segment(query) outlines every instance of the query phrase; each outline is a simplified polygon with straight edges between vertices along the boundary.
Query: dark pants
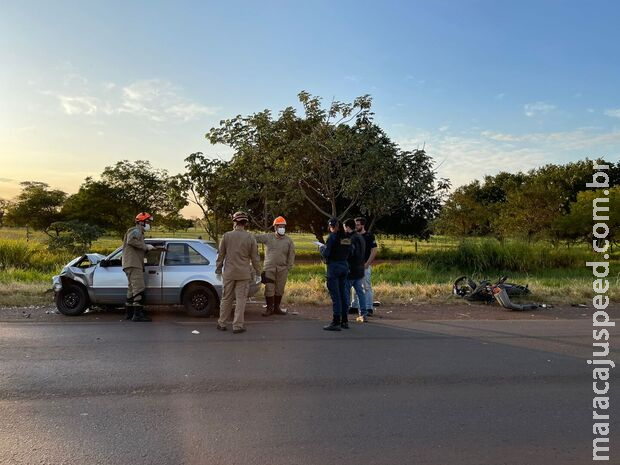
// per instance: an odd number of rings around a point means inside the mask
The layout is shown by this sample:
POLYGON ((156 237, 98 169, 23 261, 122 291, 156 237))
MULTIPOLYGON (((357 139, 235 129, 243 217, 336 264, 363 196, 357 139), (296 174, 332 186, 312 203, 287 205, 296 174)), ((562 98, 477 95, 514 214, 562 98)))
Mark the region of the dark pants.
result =
POLYGON ((332 262, 327 265, 327 286, 332 300, 333 314, 334 316, 343 317, 346 321, 346 316, 348 315, 349 299, 346 292, 346 283, 348 272, 348 265, 346 261, 338 261, 336 262, 332 262))

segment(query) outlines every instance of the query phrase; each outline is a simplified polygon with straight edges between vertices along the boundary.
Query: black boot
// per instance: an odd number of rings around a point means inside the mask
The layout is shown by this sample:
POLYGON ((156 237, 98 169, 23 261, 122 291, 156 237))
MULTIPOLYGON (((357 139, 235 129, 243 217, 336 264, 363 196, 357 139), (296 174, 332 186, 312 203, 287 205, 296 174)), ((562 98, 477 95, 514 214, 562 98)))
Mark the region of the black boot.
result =
POLYGON ((262 316, 266 317, 272 315, 274 312, 274 297, 272 296, 265 296, 266 306, 267 304, 266 308, 262 314, 262 316))
POLYGON ((341 330, 340 323, 340 316, 334 316, 332 322, 328 325, 323 327, 324 330, 331 331, 339 331, 341 330))
POLYGON ((282 296, 276 295, 274 297, 274 313, 278 315, 286 315, 286 312, 282 311, 280 307, 281 299, 282 301, 282 296))
POLYGON ((341 322, 340 324, 341 328, 345 329, 349 329, 348 320, 348 318, 346 314, 341 317, 341 322))
POLYGON ((130 320, 133 318, 134 312, 133 302, 132 299, 127 299, 125 306, 125 318, 126 320, 130 320))
POLYGON ((132 320, 132 321, 137 322, 150 322, 152 321, 145 312, 143 306, 139 305, 140 306, 134 306, 134 314, 132 320))

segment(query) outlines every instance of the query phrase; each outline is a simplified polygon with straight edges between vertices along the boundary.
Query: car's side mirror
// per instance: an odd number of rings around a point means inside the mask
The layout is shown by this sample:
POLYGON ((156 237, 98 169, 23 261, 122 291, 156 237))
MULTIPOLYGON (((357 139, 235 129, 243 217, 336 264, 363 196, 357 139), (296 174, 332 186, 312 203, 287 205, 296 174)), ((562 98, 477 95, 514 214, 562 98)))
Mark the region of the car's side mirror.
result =
POLYGON ((106 259, 104 259, 99 262, 100 266, 105 268, 106 267, 109 265, 109 261, 106 259))

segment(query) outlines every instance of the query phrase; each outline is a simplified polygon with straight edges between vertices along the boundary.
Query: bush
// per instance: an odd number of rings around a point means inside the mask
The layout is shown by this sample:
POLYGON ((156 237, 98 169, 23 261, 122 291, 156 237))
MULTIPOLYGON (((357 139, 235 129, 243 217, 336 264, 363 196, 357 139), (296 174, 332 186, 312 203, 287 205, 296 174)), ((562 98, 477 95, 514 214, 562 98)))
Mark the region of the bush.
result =
POLYGON ((587 260, 593 259, 593 253, 583 249, 555 248, 545 243, 538 243, 530 244, 520 241, 507 241, 503 242, 493 239, 484 239, 480 240, 464 240, 454 250, 437 251, 424 257, 429 266, 453 269, 469 270, 469 273, 482 273, 492 270, 500 270, 518 272, 527 272, 555 268, 569 268, 583 266, 587 260))
POLYGON ((0 269, 5 269, 12 268, 25 270, 30 269, 43 272, 48 272, 57 270, 68 262, 73 256, 67 253, 55 253, 45 249, 43 245, 39 243, 35 243, 18 240, 6 240, 0 240, 0 269))

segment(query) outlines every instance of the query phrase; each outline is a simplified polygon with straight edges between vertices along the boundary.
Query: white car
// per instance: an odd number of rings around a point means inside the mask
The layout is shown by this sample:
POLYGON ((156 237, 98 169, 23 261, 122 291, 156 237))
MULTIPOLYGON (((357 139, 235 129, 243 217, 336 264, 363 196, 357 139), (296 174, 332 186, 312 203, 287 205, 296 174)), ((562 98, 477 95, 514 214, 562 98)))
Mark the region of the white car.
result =
MULTIPOLYGON (((213 242, 196 239, 146 239, 145 242, 158 248, 147 253, 144 268, 146 288, 146 305, 184 305, 189 315, 196 316, 208 316, 217 314, 222 291, 222 283, 215 273, 215 264, 217 257, 217 251, 213 242)), ((104 308, 111 308, 125 305, 127 290, 127 278, 121 267, 122 246, 106 257, 100 254, 86 254, 71 261, 63 269, 59 275, 53 277, 52 284, 57 308, 63 315, 76 316, 81 314, 92 305, 104 308)), ((252 296, 258 291, 260 284, 253 284, 248 295, 252 296)), ((252 274, 252 283, 256 282, 256 277, 252 274)))

